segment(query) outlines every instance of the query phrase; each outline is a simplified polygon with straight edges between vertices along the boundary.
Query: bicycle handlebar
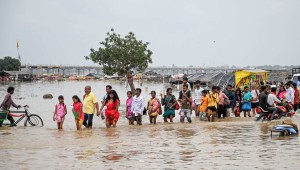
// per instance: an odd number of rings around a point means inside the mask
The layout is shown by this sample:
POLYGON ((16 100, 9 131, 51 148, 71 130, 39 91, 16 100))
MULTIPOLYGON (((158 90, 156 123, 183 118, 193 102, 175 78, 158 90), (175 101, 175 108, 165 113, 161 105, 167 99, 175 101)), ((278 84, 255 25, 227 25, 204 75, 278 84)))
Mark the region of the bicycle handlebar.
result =
POLYGON ((23 105, 25 106, 20 106, 24 108, 29 108, 29 106, 27 105, 23 105))

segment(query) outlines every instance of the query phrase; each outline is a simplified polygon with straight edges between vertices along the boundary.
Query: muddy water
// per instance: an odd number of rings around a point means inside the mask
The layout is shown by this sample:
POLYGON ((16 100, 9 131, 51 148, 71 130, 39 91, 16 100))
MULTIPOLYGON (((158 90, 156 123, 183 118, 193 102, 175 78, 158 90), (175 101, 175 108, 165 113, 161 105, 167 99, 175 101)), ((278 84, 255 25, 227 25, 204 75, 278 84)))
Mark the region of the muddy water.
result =
MULTIPOLYGON (((264 123, 256 123, 250 118, 230 118, 213 123, 201 122, 194 118, 192 124, 180 124, 177 116, 174 124, 164 124, 159 116, 157 125, 149 125, 147 117, 142 118, 144 125, 140 127, 127 125, 127 120, 122 116, 118 123, 118 127, 114 129, 106 129, 103 121, 97 116, 94 120, 95 129, 89 130, 75 131, 75 124, 71 112, 67 115, 63 131, 57 131, 55 122, 51 119, 58 95, 63 94, 69 110, 71 110, 71 97, 75 94, 82 96, 84 86, 90 84, 94 93, 100 98, 105 94, 104 86, 109 83, 119 93, 122 104, 121 110, 123 110, 126 97, 126 88, 118 82, 38 82, 30 83, 13 84, 16 88, 14 98, 16 103, 21 105, 28 104, 32 113, 38 114, 43 118, 45 126, 41 128, 37 127, 23 127, 22 123, 13 128, 4 127, 0 129, 0 169, 82 169, 86 168, 93 169, 208 169, 300 169, 300 141, 298 137, 290 137, 280 138, 276 136, 271 139, 269 129, 280 122, 264 123), (55 97, 51 100, 43 100, 42 95, 46 93, 52 93, 55 97)), ((149 97, 149 92, 153 89, 159 91, 164 87, 160 84, 148 83, 143 86, 143 95, 149 97)), ((9 84, 0 84, 0 91, 1 101, 9 84)), ((294 119, 299 125, 299 119, 294 119)))

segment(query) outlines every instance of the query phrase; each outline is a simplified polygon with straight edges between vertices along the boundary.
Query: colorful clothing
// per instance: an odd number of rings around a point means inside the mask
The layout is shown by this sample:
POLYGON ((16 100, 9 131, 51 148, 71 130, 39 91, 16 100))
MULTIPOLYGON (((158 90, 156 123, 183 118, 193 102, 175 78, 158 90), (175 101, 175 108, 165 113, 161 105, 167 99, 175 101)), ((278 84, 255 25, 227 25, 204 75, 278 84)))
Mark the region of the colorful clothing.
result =
POLYGON ((298 104, 299 97, 299 93, 298 89, 295 89, 294 92, 294 103, 295 105, 298 104))
POLYGON ((84 118, 84 114, 82 110, 82 106, 83 106, 81 102, 76 102, 78 103, 73 103, 73 112, 75 112, 74 114, 75 120, 78 120, 78 118, 80 122, 83 122, 84 118))
POLYGON ((278 96, 280 100, 281 100, 285 99, 286 95, 286 91, 282 91, 278 93, 278 96))
POLYGON ((208 105, 208 97, 206 96, 202 96, 201 100, 200 111, 201 112, 206 112, 208 105))
POLYGON ((94 114, 95 112, 95 107, 97 102, 98 102, 96 97, 91 91, 90 93, 85 95, 84 98, 84 105, 83 110, 85 114, 94 114))
POLYGON ((64 122, 66 111, 66 105, 64 104, 57 104, 56 107, 56 116, 55 114, 57 122, 64 122))
POLYGON ((131 119, 134 118, 134 115, 132 111, 131 112, 132 102, 133 101, 132 96, 130 99, 129 97, 126 101, 126 109, 127 107, 126 117, 127 119, 131 119))
POLYGON ((175 113, 174 104, 176 99, 174 95, 167 95, 166 97, 162 99, 162 105, 164 105, 164 112, 163 117, 166 118, 170 118, 170 116, 175 117, 175 113))
POLYGON ((249 90, 248 92, 244 94, 243 98, 243 102, 242 109, 244 111, 250 111, 251 109, 251 104, 252 94, 249 90))
POLYGON ((244 94, 243 99, 244 102, 251 102, 252 97, 252 93, 248 91, 248 92, 244 94))
POLYGON ((219 95, 219 100, 218 104, 221 105, 225 105, 226 104, 225 101, 229 99, 228 98, 223 92, 220 92, 219 95))
POLYGON ((153 99, 152 97, 150 100, 149 98, 148 104, 148 108, 147 108, 149 116, 155 117, 159 115, 158 114, 160 113, 160 104, 159 99, 155 98, 153 99))
POLYGON ((208 100, 208 107, 213 107, 213 105, 216 109, 217 108, 219 101, 219 97, 218 93, 211 93, 210 95, 209 93, 208 100))
POLYGON ((120 114, 118 110, 116 110, 119 104, 119 100, 114 101, 116 102, 110 102, 106 103, 106 108, 107 106, 105 113, 106 119, 108 119, 110 123, 110 125, 112 125, 114 120, 115 121, 117 122, 120 116, 120 114))

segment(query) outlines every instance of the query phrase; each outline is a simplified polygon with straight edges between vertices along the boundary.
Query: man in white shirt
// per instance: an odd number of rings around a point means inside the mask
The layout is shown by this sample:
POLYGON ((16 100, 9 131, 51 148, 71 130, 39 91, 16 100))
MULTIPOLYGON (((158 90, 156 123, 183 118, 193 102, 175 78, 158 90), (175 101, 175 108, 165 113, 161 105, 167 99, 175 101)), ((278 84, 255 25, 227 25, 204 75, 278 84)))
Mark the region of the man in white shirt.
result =
POLYGON ((276 110, 274 110, 270 119, 271 120, 273 120, 276 113, 280 113, 279 114, 283 111, 281 110, 280 109, 276 107, 276 103, 281 103, 281 101, 277 98, 276 93, 277 88, 276 87, 272 87, 271 89, 271 93, 268 95, 267 100, 267 105, 268 103, 269 107, 272 107, 276 110))
POLYGON ((142 90, 139 88, 137 88, 135 93, 135 97, 134 95, 132 102, 131 110, 133 113, 135 117, 135 121, 136 121, 138 125, 142 125, 142 117, 145 105, 144 103, 144 99, 141 95, 142 90))
POLYGON ((194 91, 195 95, 194 93, 195 98, 194 96, 194 100, 196 107, 194 108, 196 115, 196 117, 199 117, 199 112, 200 114, 199 107, 200 103, 201 105, 201 101, 202 91, 204 90, 200 85, 200 81, 198 80, 195 82, 196 86, 194 91))
POLYGON ((276 103, 281 103, 281 101, 277 98, 276 93, 276 89, 277 91, 276 87, 272 87, 274 88, 271 88, 271 93, 268 95, 267 102, 270 107, 276 107, 276 103))
POLYGON ((292 88, 290 83, 286 83, 285 85, 286 91, 286 102, 293 104, 294 104, 294 89, 292 88))

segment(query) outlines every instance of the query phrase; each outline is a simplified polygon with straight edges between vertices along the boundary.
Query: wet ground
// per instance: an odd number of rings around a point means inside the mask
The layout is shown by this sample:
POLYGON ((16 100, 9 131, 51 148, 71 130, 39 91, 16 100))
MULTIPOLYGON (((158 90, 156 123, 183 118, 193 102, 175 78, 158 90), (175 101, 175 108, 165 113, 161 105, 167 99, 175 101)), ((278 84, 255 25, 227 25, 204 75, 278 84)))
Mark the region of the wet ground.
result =
MULTIPOLYGON (((44 119, 45 127, 23 127, 23 122, 16 127, 1 127, 0 132, 0 169, 7 169, 123 169, 299 169, 300 143, 298 136, 290 137, 281 137, 275 136, 271 139, 269 129, 280 122, 279 121, 259 123, 253 121, 253 118, 232 118, 222 119, 215 123, 202 122, 194 118, 192 124, 185 123, 181 125, 177 114, 174 124, 164 124, 160 115, 157 125, 150 125, 147 116, 143 117, 144 126, 129 126, 127 121, 123 114, 118 123, 118 127, 114 129, 106 129, 103 121, 95 116, 93 130, 84 129, 77 132, 71 112, 67 115, 63 131, 57 131, 56 123, 52 121, 54 107, 57 102, 57 97, 61 94, 65 96, 65 101, 70 112, 72 103, 71 98, 74 93, 82 97, 84 85, 90 84, 95 94, 100 98, 105 95, 105 84, 112 84, 114 89, 119 93, 122 104, 121 110, 124 110, 126 87, 118 82, 95 82, 44 82, 13 84, 16 88, 14 98, 16 103, 21 105, 28 104, 31 112, 39 115, 44 119), (46 93, 52 93, 55 97, 51 100, 43 100, 42 95, 46 93)), ((143 90, 143 95, 148 98, 151 90, 162 91, 162 84, 144 83, 143 90)), ((0 84, 0 91, 1 101, 9 84, 0 84)), ((297 116, 292 120, 300 124, 297 116)))

